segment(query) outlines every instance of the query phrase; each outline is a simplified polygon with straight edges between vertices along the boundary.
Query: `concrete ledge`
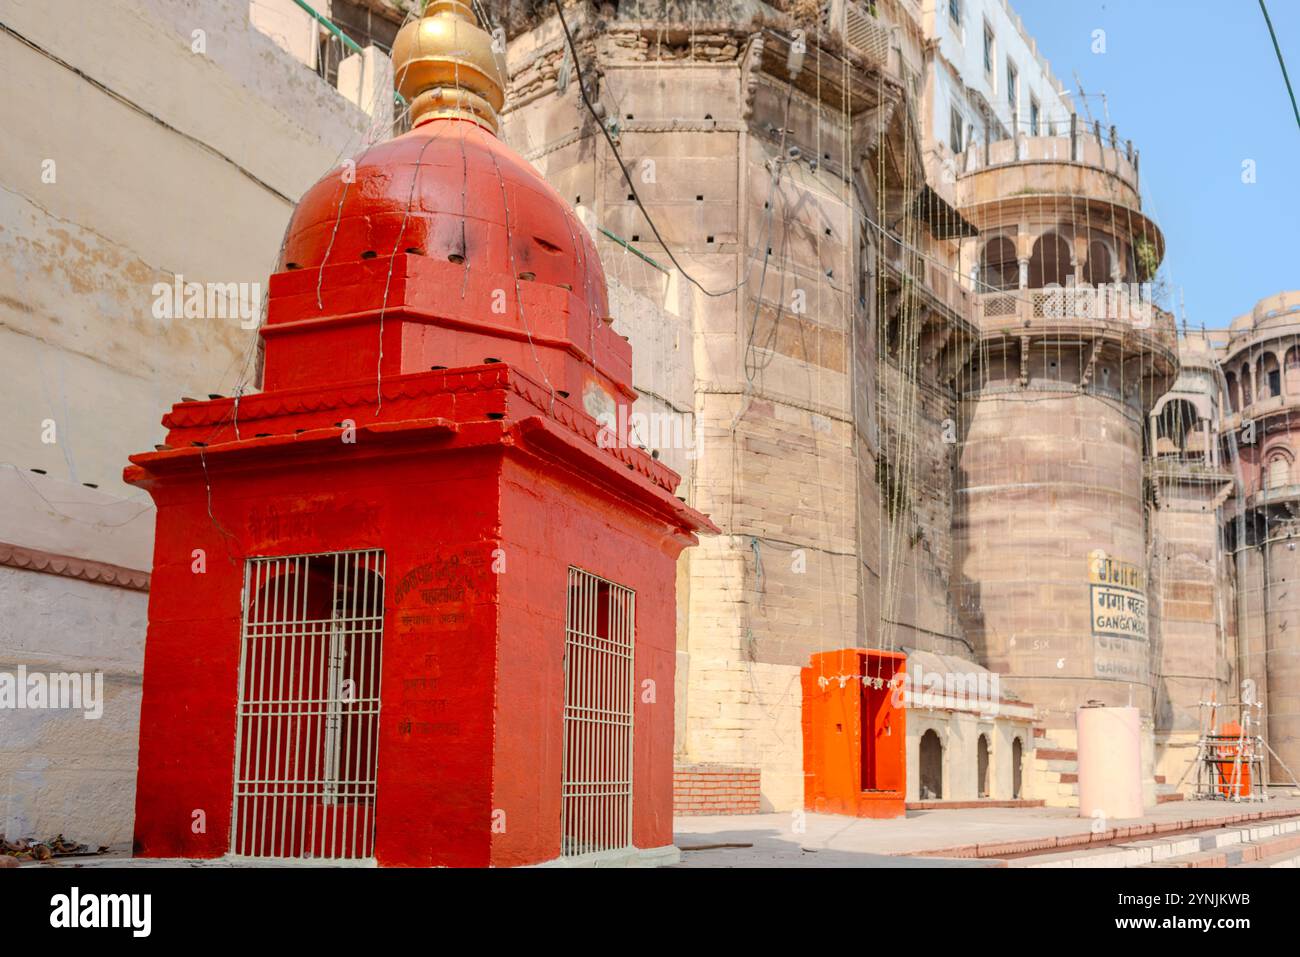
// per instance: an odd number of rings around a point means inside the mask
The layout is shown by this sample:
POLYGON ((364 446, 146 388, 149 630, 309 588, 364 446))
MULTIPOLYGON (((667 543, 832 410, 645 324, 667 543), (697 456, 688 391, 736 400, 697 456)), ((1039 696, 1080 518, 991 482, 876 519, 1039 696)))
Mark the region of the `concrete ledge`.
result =
POLYGON ((547 868, 582 868, 587 867, 610 868, 657 867, 668 866, 679 863, 681 859, 681 852, 674 844, 655 848, 628 848, 569 857, 562 857, 535 866, 547 868))
POLYGON ((1300 848, 1300 820, 1290 820, 1248 829, 1230 829, 1175 838, 1159 838, 1155 840, 1116 844, 1095 848, 1083 847, 1078 851, 1039 855, 1009 863, 1011 867, 1053 868, 1142 867, 1227 867, 1292 854, 1300 848))
MULTIPOLYGON (((1164 822, 1150 822, 1111 828, 1101 831, 1059 836, 1049 836, 996 843, 972 844, 910 852, 904 856, 967 858, 997 858, 1046 852, 1065 847, 1080 847, 1109 845, 1132 838, 1150 835, 1168 835, 1227 828, 1238 824, 1269 821, 1281 818, 1297 818, 1296 808, 1250 812, 1216 818, 1193 818, 1164 822)), ((1290 823, 1300 826, 1300 820, 1290 823)))

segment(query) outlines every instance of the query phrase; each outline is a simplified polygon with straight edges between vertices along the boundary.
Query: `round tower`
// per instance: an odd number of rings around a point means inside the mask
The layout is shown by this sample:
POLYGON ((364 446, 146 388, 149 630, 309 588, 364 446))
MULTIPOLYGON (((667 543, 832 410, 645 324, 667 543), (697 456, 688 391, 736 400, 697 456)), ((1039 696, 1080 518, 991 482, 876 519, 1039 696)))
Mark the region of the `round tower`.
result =
POLYGON ((1025 137, 971 147, 964 156, 958 186, 961 211, 980 231, 962 251, 976 285, 980 342, 965 373, 956 496, 957 599, 978 654, 1018 694, 1038 706, 1049 728, 1073 729, 1075 708, 1091 700, 1152 710, 1148 600, 1147 496, 1144 484, 1145 418, 1153 403, 1174 381, 1178 366, 1174 320, 1151 303, 1150 282, 1163 254, 1163 235, 1141 211, 1136 157, 1131 148, 1074 127, 1070 136, 1025 137))

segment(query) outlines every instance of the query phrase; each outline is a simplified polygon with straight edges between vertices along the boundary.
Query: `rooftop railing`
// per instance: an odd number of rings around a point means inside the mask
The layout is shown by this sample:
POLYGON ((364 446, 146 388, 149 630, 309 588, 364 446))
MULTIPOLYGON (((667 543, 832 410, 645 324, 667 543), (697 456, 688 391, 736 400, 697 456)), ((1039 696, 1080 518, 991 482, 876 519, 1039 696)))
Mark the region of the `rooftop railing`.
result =
POLYGON ((1041 161, 1082 164, 1115 175, 1137 191, 1140 185, 1140 152, 1133 147, 1132 140, 1121 140, 1114 125, 1104 129, 1099 122, 1090 127, 1080 121, 1077 115, 1071 115, 1069 124, 1055 124, 1050 135, 1031 135, 1021 132, 1012 138, 971 143, 962 154, 959 165, 962 174, 973 173, 983 169, 1023 162, 1041 161))

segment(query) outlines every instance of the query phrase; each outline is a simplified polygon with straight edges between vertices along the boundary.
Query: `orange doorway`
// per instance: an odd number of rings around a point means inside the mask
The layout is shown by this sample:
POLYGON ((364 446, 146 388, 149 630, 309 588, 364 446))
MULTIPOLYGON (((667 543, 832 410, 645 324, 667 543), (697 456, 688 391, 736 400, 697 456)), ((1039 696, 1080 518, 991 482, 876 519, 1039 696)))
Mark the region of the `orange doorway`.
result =
POLYGON ((906 714, 902 700, 906 658, 904 654, 866 649, 847 649, 813 655, 810 667, 802 669, 805 805, 808 810, 865 817, 895 817, 904 815, 906 768, 905 764, 906 714))

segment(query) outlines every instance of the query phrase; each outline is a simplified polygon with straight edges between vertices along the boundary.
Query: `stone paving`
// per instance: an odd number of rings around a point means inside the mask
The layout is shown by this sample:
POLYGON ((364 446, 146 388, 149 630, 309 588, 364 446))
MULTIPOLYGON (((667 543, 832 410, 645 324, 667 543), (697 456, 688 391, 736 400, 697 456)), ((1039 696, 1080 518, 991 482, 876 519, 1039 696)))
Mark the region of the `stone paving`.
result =
MULTIPOLYGON (((795 817, 790 813, 676 818, 675 843, 683 850, 681 867, 863 867, 992 866, 989 860, 902 856, 986 844, 1021 842, 1090 834, 1094 822, 1078 817, 1076 810, 1063 808, 988 808, 910 811, 905 818, 877 820, 808 813, 803 816, 803 833, 794 832, 795 817), (718 844, 746 844, 750 847, 714 847, 692 850, 718 844)), ((1300 818, 1300 797, 1287 796, 1263 803, 1175 802, 1155 806, 1141 819, 1106 822, 1109 828, 1138 825, 1208 824, 1221 819, 1263 811, 1291 811, 1300 818)))
MULTIPOLYGON (((1002 866, 1003 860, 936 855, 935 851, 968 849, 972 846, 1033 842, 1091 834, 1094 823, 1068 808, 975 808, 910 811, 905 818, 877 820, 809 813, 802 815, 802 831, 795 832, 796 817, 792 813, 683 817, 675 820, 675 843, 682 853, 680 867, 793 867, 967 867, 982 868, 1002 866)), ((1264 812, 1277 819, 1300 818, 1300 796, 1285 796, 1264 803, 1180 802, 1158 805, 1140 819, 1106 822, 1109 829, 1147 825, 1208 827, 1217 821, 1264 812)), ((247 861, 215 860, 134 860, 123 850, 96 857, 61 858, 44 864, 26 863, 22 866, 85 867, 227 867, 250 866, 247 861)), ((296 866, 299 862, 259 862, 257 866, 296 866)), ((1264 866, 1296 866, 1288 857, 1264 866)), ((1018 866, 1050 863, 1046 856, 1040 863, 1020 858, 1018 866)), ((1080 847, 1077 856, 1096 852, 1080 847)), ((367 861, 350 866, 374 866, 367 861)))

